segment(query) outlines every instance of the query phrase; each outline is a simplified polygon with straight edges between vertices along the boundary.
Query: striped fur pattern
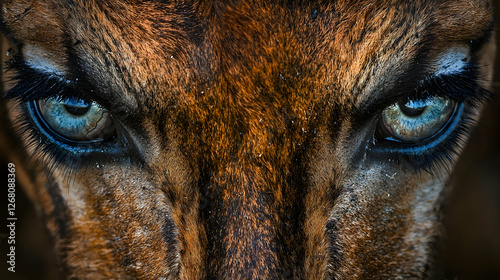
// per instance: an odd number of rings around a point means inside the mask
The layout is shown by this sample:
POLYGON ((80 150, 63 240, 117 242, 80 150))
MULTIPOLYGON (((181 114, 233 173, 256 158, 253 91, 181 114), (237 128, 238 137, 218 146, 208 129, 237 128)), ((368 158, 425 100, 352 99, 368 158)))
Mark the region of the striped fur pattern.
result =
MULTIPOLYGON (((403 156, 392 157, 372 146, 374 131, 381 112, 401 94, 418 88, 420 81, 444 68, 441 64, 450 48, 465 49, 467 59, 477 62, 481 86, 487 87, 491 72, 492 4, 485 0, 352 1, 348 0, 316 1, 191 0, 183 1, 151 0, 2 0, 1 27, 13 46, 12 53, 31 74, 67 80, 109 109, 125 140, 120 154, 103 153, 92 158, 76 155, 54 156, 59 148, 45 144, 42 133, 22 130, 27 108, 23 101, 11 100, 6 103, 14 133, 9 150, 25 189, 44 218, 66 276, 71 279, 408 279, 432 277, 436 241, 442 233, 440 216, 450 170, 464 142, 456 140, 457 148, 442 161, 419 165, 403 156)), ((12 88, 23 79, 10 82, 12 88)))

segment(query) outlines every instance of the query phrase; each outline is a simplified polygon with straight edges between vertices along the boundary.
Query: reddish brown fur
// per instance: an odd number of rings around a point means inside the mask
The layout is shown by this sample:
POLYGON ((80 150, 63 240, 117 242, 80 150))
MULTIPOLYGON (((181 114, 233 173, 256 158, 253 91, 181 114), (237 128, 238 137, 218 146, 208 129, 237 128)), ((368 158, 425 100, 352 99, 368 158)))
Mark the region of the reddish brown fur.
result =
MULTIPOLYGON (((4 29, 16 50, 29 60, 37 55, 51 62, 60 72, 85 79, 104 96, 112 96, 109 108, 126 131, 134 151, 130 156, 90 160, 68 181, 61 163, 47 174, 50 158, 35 151, 26 134, 18 133, 24 154, 11 156, 19 167, 24 169, 23 185, 45 218, 68 277, 95 279, 317 279, 422 278, 432 274, 432 243, 441 233, 438 208, 444 197, 444 186, 432 181, 448 179, 437 170, 435 176, 408 168, 408 164, 366 158, 365 139, 378 114, 372 114, 360 124, 358 118, 363 107, 405 81, 418 62, 429 63, 450 46, 467 44, 484 36, 492 25, 491 4, 486 1, 346 1, 291 3, 252 1, 189 1, 180 3, 161 1, 6 0, 2 2, 4 29), (360 150, 365 152, 365 159, 359 160, 360 150)), ((21 112, 18 105, 10 111, 11 117, 21 112)), ((491 69, 485 66, 481 71, 487 77, 491 69)))

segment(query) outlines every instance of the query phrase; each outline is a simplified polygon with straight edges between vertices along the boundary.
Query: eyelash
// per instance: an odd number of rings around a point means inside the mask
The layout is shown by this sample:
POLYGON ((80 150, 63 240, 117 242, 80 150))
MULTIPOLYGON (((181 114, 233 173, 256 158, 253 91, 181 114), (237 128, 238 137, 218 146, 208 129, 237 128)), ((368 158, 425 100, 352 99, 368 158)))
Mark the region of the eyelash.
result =
POLYGON ((421 145, 416 144, 412 145, 407 145, 396 143, 386 144, 384 140, 374 139, 375 144, 369 149, 376 154, 382 153, 399 162, 403 159, 408 162, 416 171, 424 171, 431 174, 437 174, 442 170, 449 171, 453 161, 453 156, 458 154, 458 149, 464 144, 470 133, 471 128, 474 126, 475 121, 471 118, 466 116, 470 113, 464 112, 468 109, 464 108, 462 114, 454 117, 450 120, 451 124, 447 124, 444 132, 431 142, 421 145))
POLYGON ((91 167, 100 167, 106 162, 117 162, 123 160, 131 159, 129 152, 127 140, 123 137, 107 142, 95 144, 89 143, 78 144, 61 141, 54 136, 40 128, 44 125, 38 117, 32 107, 33 105, 31 101, 24 103, 18 101, 16 105, 22 112, 14 121, 14 127, 19 127, 20 136, 28 140, 27 147, 33 149, 33 153, 30 157, 41 159, 46 162, 51 164, 43 171, 50 174, 62 166, 62 173, 70 183, 79 170, 91 167))
POLYGON ((77 171, 100 163, 107 160, 112 156, 114 161, 121 156, 125 155, 125 149, 121 149, 124 139, 104 146, 100 145, 84 144, 71 144, 60 141, 48 133, 42 131, 39 127, 43 127, 44 125, 36 114, 32 104, 38 100, 53 97, 60 99, 71 98, 75 98, 83 100, 87 100, 81 89, 81 85, 77 85, 73 82, 65 80, 60 77, 41 74, 22 64, 14 61, 10 63, 8 70, 14 69, 17 75, 10 80, 15 86, 6 93, 4 100, 12 100, 17 108, 22 112, 14 121, 14 126, 19 128, 20 136, 30 141, 26 145, 35 152, 30 157, 42 159, 51 164, 44 170, 49 174, 55 171, 58 167, 63 166, 63 174, 71 181, 77 171), (106 149, 108 153, 99 153, 106 149))
POLYGON ((75 98, 84 100, 87 99, 84 93, 94 91, 80 81, 78 85, 76 84, 77 78, 74 82, 70 79, 64 79, 58 76, 39 73, 15 59, 8 63, 7 71, 14 70, 17 74, 10 79, 16 85, 8 91, 5 97, 6 100, 17 100, 21 103, 52 97, 63 98, 75 98))
POLYGON ((378 155, 382 153, 399 162, 404 159, 407 162, 417 171, 423 171, 437 176, 443 170, 449 173, 454 162, 454 156, 459 155, 459 150, 464 144, 476 122, 473 118, 474 110, 481 104, 491 99, 493 94, 482 87, 478 84, 479 70, 475 67, 469 67, 459 74, 447 76, 434 76, 420 82, 418 87, 414 94, 408 96, 409 99, 424 99, 431 96, 436 96, 445 97, 457 102, 459 107, 462 107, 459 113, 455 112, 446 126, 442 134, 440 134, 434 139, 424 144, 409 144, 387 143, 389 141, 376 139, 375 135, 372 143, 369 147, 370 151, 378 155))

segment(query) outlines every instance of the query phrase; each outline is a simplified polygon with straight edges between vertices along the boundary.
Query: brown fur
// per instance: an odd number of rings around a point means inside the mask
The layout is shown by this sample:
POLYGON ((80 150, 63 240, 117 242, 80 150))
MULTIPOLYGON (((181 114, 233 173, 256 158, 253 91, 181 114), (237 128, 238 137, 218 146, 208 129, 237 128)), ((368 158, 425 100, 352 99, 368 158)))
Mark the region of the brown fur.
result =
MULTIPOLYGON (((45 218, 67 277, 82 279, 316 279, 415 278, 430 277, 432 270, 434 240, 441 235, 439 208, 445 196, 443 166, 439 166, 433 175, 410 168, 408 163, 366 157, 365 141, 378 115, 363 108, 406 82, 417 84, 410 75, 419 62, 433 69, 436 57, 452 45, 465 45, 484 36, 492 25, 491 3, 485 1, 345 1, 317 2, 259 1, 164 1, 4 0, 2 4, 3 29, 18 53, 28 60, 41 59, 48 62, 67 78, 85 80, 110 101, 106 106, 125 129, 134 152, 123 156, 86 161, 69 180, 63 163, 50 170, 50 158, 36 151, 25 133, 16 133, 23 153, 11 156, 21 172, 24 187, 45 218)), ((20 106, 11 101, 10 117, 22 113, 20 106)), ((482 67, 482 75, 487 78, 492 67, 482 67)))

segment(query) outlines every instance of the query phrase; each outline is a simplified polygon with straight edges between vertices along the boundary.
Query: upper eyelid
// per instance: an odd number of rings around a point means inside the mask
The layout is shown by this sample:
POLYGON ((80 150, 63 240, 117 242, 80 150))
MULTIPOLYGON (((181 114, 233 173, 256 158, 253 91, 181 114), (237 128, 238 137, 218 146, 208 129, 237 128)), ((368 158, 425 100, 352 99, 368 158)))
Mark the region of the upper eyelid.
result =
POLYGON ((468 67, 458 74, 434 76, 423 81, 421 87, 433 87, 434 92, 431 94, 447 97, 458 102, 468 103, 470 105, 474 106, 477 102, 486 101, 491 97, 491 93, 480 85, 481 76, 477 67, 468 67))
POLYGON ((11 64, 10 68, 16 71, 16 75, 13 78, 14 82, 14 86, 6 92, 3 98, 6 100, 18 100, 23 103, 37 100, 45 98, 77 98, 89 101, 93 101, 106 108, 114 115, 121 118, 129 118, 129 115, 136 111, 131 104, 121 101, 125 99, 110 93, 104 93, 96 89, 84 79, 76 77, 72 79, 64 77, 42 73, 21 62, 16 62, 11 64))
MULTIPOLYGON (((385 84, 375 90, 379 91, 368 94, 364 94, 367 100, 357 100, 356 105, 360 111, 368 111, 373 112, 373 107, 382 107, 382 105, 390 106, 392 100, 396 101, 406 95, 410 95, 424 83, 441 80, 446 80, 450 77, 459 77, 464 78, 468 81, 474 80, 475 86, 479 83, 481 76, 479 69, 483 67, 478 56, 478 51, 490 41, 494 32, 493 21, 486 30, 481 31, 480 36, 476 39, 470 40, 467 42, 460 42, 450 43, 450 47, 435 58, 434 62, 437 65, 432 65, 430 58, 426 52, 418 54, 413 61, 412 65, 406 72, 396 79, 394 84, 384 89, 385 84), (448 64, 447 67, 451 66, 455 63, 460 64, 451 71, 447 71, 443 64, 448 64), (462 55, 468 60, 454 61, 452 61, 462 55), (370 105, 375 104, 375 106, 370 105)), ((444 95, 460 102, 465 101, 464 96, 455 96, 450 92, 444 95)), ((489 98, 482 98, 476 95, 472 98, 476 100, 489 98)), ((487 92, 484 89, 480 92, 487 92)))
POLYGON ((373 118, 374 116, 378 116, 384 109, 398 102, 401 98, 410 97, 443 96, 459 102, 467 103, 473 106, 479 101, 487 100, 491 97, 491 93, 482 87, 479 83, 478 70, 474 67, 468 67, 458 74, 450 75, 429 75, 423 79, 420 79, 414 86, 394 88, 388 92, 379 94, 379 98, 368 100, 355 109, 354 116, 354 123, 362 123, 373 118))

